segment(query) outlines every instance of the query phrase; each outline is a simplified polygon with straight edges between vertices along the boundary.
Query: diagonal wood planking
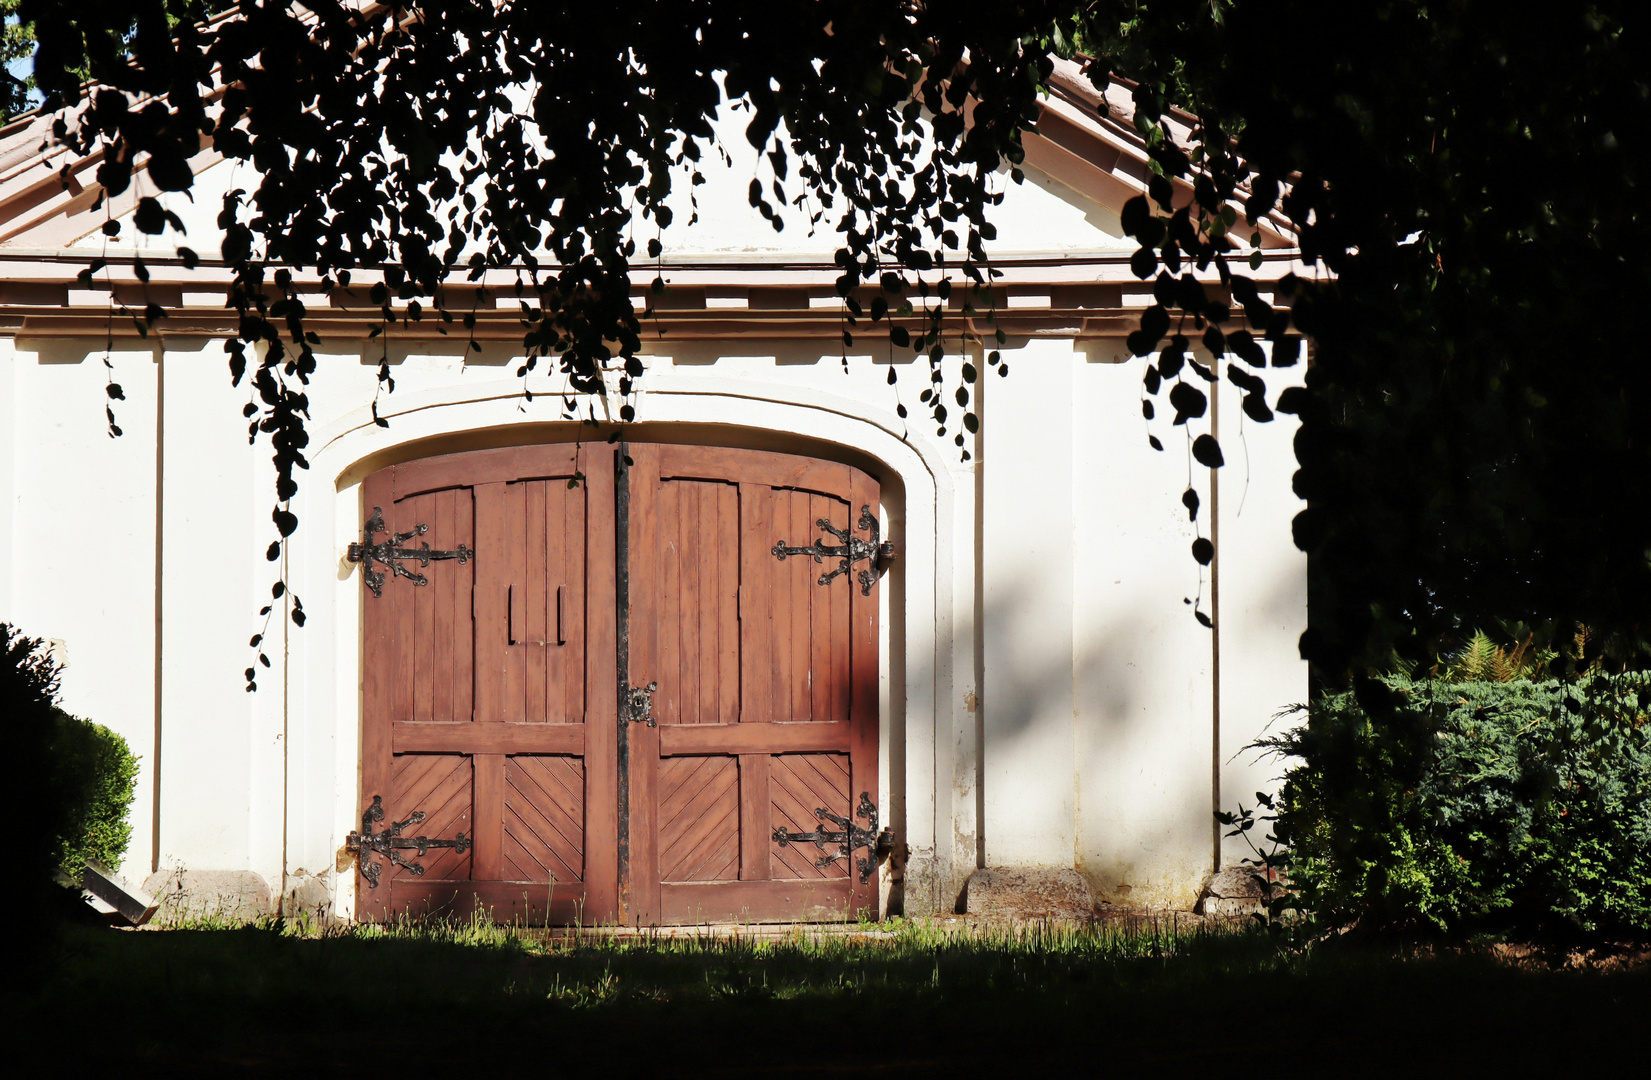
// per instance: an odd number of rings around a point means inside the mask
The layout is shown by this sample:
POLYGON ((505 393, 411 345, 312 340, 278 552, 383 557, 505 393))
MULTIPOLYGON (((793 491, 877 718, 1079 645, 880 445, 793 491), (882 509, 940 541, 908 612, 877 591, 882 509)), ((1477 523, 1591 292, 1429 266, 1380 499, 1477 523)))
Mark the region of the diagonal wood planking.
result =
MULTIPOLYGON (((426 814, 424 822, 407 827, 406 836, 424 835, 434 839, 451 839, 460 832, 471 833, 473 786, 472 759, 466 755, 426 754, 401 754, 394 760, 391 789, 385 799, 386 827, 394 820, 404 819, 419 809, 426 814)), ((422 859, 403 851, 404 856, 422 863, 425 869, 424 878, 432 880, 464 880, 471 876, 471 858, 468 852, 461 854, 450 848, 430 849, 422 859)), ((415 877, 404 868, 394 866, 392 879, 415 877)))
POLYGON ((513 880, 539 882, 569 882, 582 880, 584 873, 585 795, 583 762, 579 758, 554 755, 513 755, 505 761, 505 859, 507 876, 513 880))
POLYGON ((737 759, 730 756, 662 758, 659 771, 660 793, 660 835, 659 842, 661 879, 668 881, 698 881, 731 880, 739 876, 739 800, 737 759))
MULTIPOLYGON (((847 754, 781 754, 770 758, 770 787, 773 818, 771 828, 782 827, 794 832, 811 832, 821 823, 814 810, 821 807, 846 817, 850 804, 850 783, 847 754)), ((812 844, 782 846, 770 840, 774 878, 845 878, 850 871, 846 860, 838 860, 822 868, 815 865, 817 856, 837 849, 829 845, 825 852, 812 844)), ((836 829, 835 825, 827 823, 826 829, 836 829)))

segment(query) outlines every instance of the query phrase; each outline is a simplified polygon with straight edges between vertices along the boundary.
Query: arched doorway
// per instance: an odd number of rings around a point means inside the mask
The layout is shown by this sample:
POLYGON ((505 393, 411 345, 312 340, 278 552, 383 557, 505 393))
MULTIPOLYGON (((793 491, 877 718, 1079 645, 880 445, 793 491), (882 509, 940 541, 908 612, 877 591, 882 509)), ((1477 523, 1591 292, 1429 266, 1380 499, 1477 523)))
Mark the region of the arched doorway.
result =
POLYGON ((378 835, 402 821, 400 840, 440 843, 362 852, 357 880, 360 918, 483 910, 500 920, 641 924, 844 919, 877 909, 877 851, 863 843, 874 826, 878 742, 876 518, 880 487, 870 474, 836 462, 746 449, 625 443, 507 447, 431 458, 381 469, 364 482, 364 516, 380 513, 384 527, 370 542, 413 533, 399 548, 465 553, 458 558, 398 561, 427 585, 388 570, 378 596, 365 588, 361 805, 379 800, 385 818, 363 825, 378 835), (842 558, 824 549, 852 547, 859 558, 839 574, 842 558), (816 549, 780 559, 776 547, 816 549), (825 535, 820 519, 846 536, 825 535))

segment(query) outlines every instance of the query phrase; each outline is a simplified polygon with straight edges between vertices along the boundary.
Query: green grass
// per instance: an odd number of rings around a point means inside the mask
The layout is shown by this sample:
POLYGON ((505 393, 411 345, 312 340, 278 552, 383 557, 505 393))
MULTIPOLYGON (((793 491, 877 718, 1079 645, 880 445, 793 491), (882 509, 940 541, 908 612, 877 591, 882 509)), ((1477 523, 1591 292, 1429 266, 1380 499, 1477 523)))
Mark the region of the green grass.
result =
POLYGON ((546 1076, 1016 1076, 1068 1071, 1102 1077, 1233 1066, 1313 1075, 1531 1075, 1610 1067, 1637 1051, 1651 994, 1651 971, 1518 968, 1474 954, 1427 958, 1337 949, 1285 950, 1263 932, 1193 930, 1153 921, 1138 926, 950 931, 931 923, 897 921, 867 933, 797 935, 781 940, 580 936, 552 939, 484 924, 360 927, 322 933, 294 924, 136 932, 70 929, 58 969, 46 982, 0 1003, 24 1037, 11 1051, 120 1068, 125 1075, 303 1075, 466 1076, 487 1067, 546 1076))

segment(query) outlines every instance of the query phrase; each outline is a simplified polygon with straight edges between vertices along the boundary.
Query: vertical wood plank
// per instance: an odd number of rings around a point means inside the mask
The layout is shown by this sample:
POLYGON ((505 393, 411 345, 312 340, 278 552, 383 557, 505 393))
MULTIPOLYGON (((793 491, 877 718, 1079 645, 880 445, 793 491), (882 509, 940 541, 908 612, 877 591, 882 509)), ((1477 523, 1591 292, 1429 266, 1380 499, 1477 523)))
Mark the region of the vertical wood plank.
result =
MULTIPOLYGON (((865 597, 857 583, 850 591, 850 633, 849 637, 850 691, 850 814, 858 803, 861 791, 869 792, 874 802, 879 802, 878 745, 878 630, 880 585, 874 585, 865 597)), ((855 469, 850 482, 852 521, 857 522, 862 506, 868 506, 872 514, 880 514, 880 490, 876 481, 855 469)), ((874 873, 869 882, 861 883, 857 872, 851 874, 851 917, 859 913, 878 916, 879 875, 874 873)))
POLYGON ((523 674, 523 721, 545 722, 551 719, 548 708, 546 650, 546 582, 549 556, 547 530, 546 481, 533 481, 517 484, 523 491, 524 560, 521 580, 524 596, 525 640, 530 644, 520 650, 523 674))
MULTIPOLYGON (((797 719, 827 720, 829 712, 832 673, 830 664, 832 648, 829 623, 831 605, 843 578, 836 578, 827 587, 811 586, 807 627, 807 652, 809 677, 805 714, 797 719)), ((819 495, 810 495, 810 517, 834 520, 842 513, 840 503, 819 495)))
MULTIPOLYGON (((455 651, 453 673, 453 721, 473 720, 474 663, 476 640, 473 602, 476 578, 475 560, 471 560, 462 566, 456 565, 451 577, 456 583, 453 601, 455 651)), ((463 543, 474 552, 476 545, 474 526, 474 495, 470 488, 460 488, 455 493, 455 544, 463 543)))
MULTIPOLYGON (((397 623, 390 591, 375 599, 362 583, 359 591, 363 623, 362 658, 362 717, 360 773, 361 786, 352 827, 359 825, 360 814, 370 803, 373 795, 388 792, 392 763, 391 725, 396 717, 394 711, 395 683, 406 665, 400 661, 395 632, 397 623)), ((357 871, 355 878, 357 918, 381 919, 388 914, 389 887, 382 879, 379 890, 371 890, 357 871)), ((364 522, 375 505, 389 509, 393 504, 393 470, 384 470, 370 476, 363 485, 361 518, 364 522)))
POLYGON ((505 719, 504 686, 508 636, 507 590, 509 583, 505 531, 505 484, 477 485, 474 490, 475 533, 477 554, 473 603, 475 635, 474 718, 477 722, 500 722, 505 719))
POLYGON ((505 754, 476 754, 474 758, 474 834, 472 864, 472 880, 498 880, 503 876, 504 856, 504 776, 505 754))
POLYGON ((772 539, 764 548, 763 539, 776 534, 774 527, 775 492, 763 485, 741 483, 738 488, 741 513, 740 575, 739 594, 741 662, 739 675, 741 687, 740 722, 772 722, 772 682, 775 657, 773 614, 773 577, 768 565, 772 563, 781 568, 793 568, 791 559, 779 564, 771 553, 772 539))
POLYGON ((739 756, 740 809, 740 881, 767 881, 771 877, 770 854, 772 829, 771 825, 769 764, 770 756, 766 754, 744 754, 739 756))
MULTIPOLYGON (((526 556, 525 483, 504 484, 502 533, 503 547, 504 588, 500 590, 508 596, 512 590, 525 590, 526 556)), ((524 714, 526 699, 526 656, 528 649, 507 645, 504 650, 503 681, 501 692, 502 720, 525 721, 536 718, 524 714)))
MULTIPOLYGON (((456 637, 456 599, 462 568, 456 562, 432 564, 437 571, 427 587, 433 594, 434 619, 432 629, 434 648, 433 654, 431 716, 432 720, 449 721, 453 719, 455 660, 460 644, 456 637)), ((457 546, 455 523, 456 492, 448 489, 433 496, 432 548, 451 550, 457 546)))
POLYGON ((559 720, 566 723, 584 723, 585 677, 585 655, 583 602, 587 548, 586 533, 589 481, 575 488, 554 487, 557 497, 549 500, 551 518, 548 527, 555 537, 558 556, 551 564, 547 613, 548 640, 555 642, 560 633, 561 644, 548 648, 551 685, 548 695, 560 711, 559 720))
POLYGON ((700 526, 701 493, 706 485, 698 481, 670 485, 680 487, 678 511, 680 516, 674 525, 662 516, 661 527, 677 539, 681 568, 679 584, 681 595, 679 607, 681 626, 679 637, 681 658, 678 692, 672 695, 679 703, 682 723, 700 723, 704 721, 702 710, 702 688, 705 680, 701 662, 702 648, 700 628, 701 606, 701 569, 705 553, 700 526))
MULTIPOLYGON (((435 645, 433 629, 435 610, 435 594, 429 586, 419 587, 406 580, 387 582, 386 589, 407 587, 407 606, 413 610, 407 643, 413 653, 411 718, 417 720, 432 719, 432 680, 435 645)), ((410 530, 418 524, 428 524, 433 501, 429 496, 416 496, 402 501, 397 507, 399 526, 402 531, 410 530)), ((428 570, 413 568, 413 573, 423 573, 428 578, 428 570)))
MULTIPOLYGON (((833 595, 831 611, 833 651, 832 707, 830 719, 840 722, 849 721, 852 695, 851 680, 851 611, 854 599, 859 598, 859 585, 857 579, 847 588, 833 595)), ((858 521, 859 507, 850 505, 854 520, 858 521)))
MULTIPOLYGON (((775 595, 780 599, 776 609, 777 632, 784 638, 785 672, 783 686, 777 689, 776 719, 787 721, 806 720, 805 698, 808 674, 807 616, 813 592, 821 587, 816 584, 817 579, 829 566, 809 560, 806 564, 790 567, 775 595)), ((802 535, 809 544, 823 535, 808 516, 809 495, 798 490, 783 493, 790 521, 785 531, 802 535)))
POLYGON ((715 538, 718 570, 717 621, 718 660, 717 665, 718 709, 712 720, 721 723, 738 723, 740 702, 740 635, 739 584, 741 541, 739 527, 740 506, 738 486, 725 484, 718 487, 718 507, 715 538))
MULTIPOLYGON (((660 484, 657 446, 633 444, 629 449, 632 460, 629 477, 630 507, 629 662, 628 683, 639 687, 658 680, 656 698, 680 694, 680 688, 670 672, 659 669, 659 502, 660 484)), ((630 894, 632 911, 639 925, 657 925, 661 912, 657 797, 658 745, 657 730, 644 724, 627 724, 630 754, 630 894)))
MULTIPOLYGON (((816 570, 811 559, 790 559, 782 564, 770 557, 762 568, 768 582, 769 623, 773 640, 773 662, 769 674, 765 720, 776 722, 789 721, 791 672, 792 668, 790 622, 793 583, 799 573, 812 576, 816 570)), ((808 544, 811 538, 798 534, 792 514, 792 493, 788 491, 773 491, 773 531, 793 544, 808 544)))
MULTIPOLYGON (((659 616, 659 669, 672 675, 672 685, 680 685, 685 666, 682 659, 682 632, 683 610, 681 580, 684 564, 681 542, 680 509, 683 484, 675 482, 661 483, 658 494, 661 537, 658 566, 659 580, 657 601, 659 616)), ((660 723, 676 724, 684 722, 684 707, 679 694, 655 694, 654 712, 660 723)))
POLYGON ((585 861, 586 901, 584 920, 591 925, 618 919, 617 682, 615 624, 616 600, 616 553, 613 457, 610 447, 602 445, 594 449, 581 448, 578 468, 586 477, 576 496, 585 530, 580 549, 583 554, 583 587, 577 591, 573 631, 581 646, 585 669, 582 714, 569 717, 586 723, 586 836, 585 861))
MULTIPOLYGON (((389 699, 389 716, 394 721, 415 719, 415 692, 418 673, 415 645, 415 614, 412 596, 406 580, 398 580, 387 570, 381 597, 373 597, 368 592, 368 602, 377 605, 376 611, 384 620, 391 638, 381 655, 392 658, 392 680, 389 699)), ((408 528, 400 505, 387 500, 383 517, 390 532, 408 528)))
MULTIPOLYGON (((817 585, 818 577, 833 567, 829 564, 815 564, 810 560, 805 575, 791 577, 787 582, 786 628, 789 633, 790 669, 787 684, 787 701, 784 719, 804 722, 810 718, 812 664, 810 641, 811 611, 820 594, 830 587, 817 585)), ((835 515, 813 513, 815 498, 805 492, 790 492, 791 511, 794 528, 806 534, 809 542, 831 538, 817 527, 816 521, 822 517, 831 521, 835 515)))

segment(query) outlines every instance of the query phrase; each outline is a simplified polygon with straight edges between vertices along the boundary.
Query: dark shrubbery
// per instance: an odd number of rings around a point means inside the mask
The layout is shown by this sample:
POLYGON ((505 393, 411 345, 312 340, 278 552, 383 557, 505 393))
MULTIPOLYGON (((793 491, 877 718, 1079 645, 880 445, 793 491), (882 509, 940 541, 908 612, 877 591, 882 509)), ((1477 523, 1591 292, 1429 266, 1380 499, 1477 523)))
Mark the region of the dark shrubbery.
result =
POLYGON ((0 720, 10 763, 13 792, 12 842, 8 851, 15 873, 10 898, 13 907, 4 920, 6 936, 12 939, 11 950, 27 967, 43 955, 46 943, 37 926, 57 908, 51 877, 60 847, 60 838, 70 819, 70 799, 55 781, 50 752, 56 728, 55 711, 59 673, 37 639, 27 638, 8 624, 0 623, 0 720))
POLYGON ((1277 806, 1276 837, 1286 846, 1293 901, 1319 925, 1465 934, 1590 934, 1643 937, 1651 930, 1651 728, 1639 699, 1651 700, 1651 682, 1644 676, 1619 676, 1576 684, 1528 681, 1451 683, 1390 678, 1355 694, 1326 697, 1311 709, 1307 725, 1265 744, 1304 763, 1289 772, 1277 806))
POLYGON ((16 872, 8 889, 11 909, 4 920, 15 943, 11 956, 25 966, 43 956, 51 935, 41 932, 61 907, 52 873, 61 863, 70 862, 75 873, 89 856, 115 865, 123 854, 130 831, 124 819, 132 798, 137 766, 124 741, 100 726, 68 716, 57 707, 59 671, 39 640, 29 638, 0 622, 0 717, 13 787, 12 814, 8 856, 16 872))
POLYGON ((139 765, 123 737, 104 727, 54 709, 55 730, 50 751, 52 765, 69 806, 59 841, 58 863, 71 878, 78 879, 87 859, 94 859, 113 869, 119 866, 132 832, 126 816, 133 800, 139 765))

